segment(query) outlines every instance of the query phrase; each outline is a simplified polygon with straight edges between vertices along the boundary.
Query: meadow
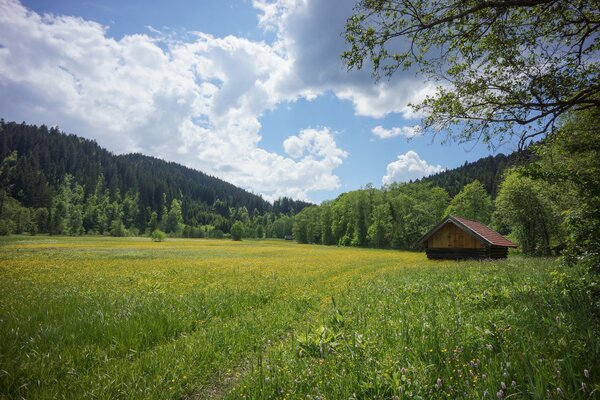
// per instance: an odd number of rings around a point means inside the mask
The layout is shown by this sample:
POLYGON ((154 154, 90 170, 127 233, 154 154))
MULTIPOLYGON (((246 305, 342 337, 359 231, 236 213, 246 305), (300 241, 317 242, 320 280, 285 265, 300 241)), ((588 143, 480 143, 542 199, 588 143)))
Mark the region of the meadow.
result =
POLYGON ((513 255, 507 260, 491 262, 429 262, 423 253, 304 245, 282 241, 170 240, 158 244, 142 238, 15 236, 0 239, 0 398, 189 399, 216 398, 287 399, 456 399, 499 399, 600 398, 600 334, 585 271, 562 266, 557 260, 513 255))

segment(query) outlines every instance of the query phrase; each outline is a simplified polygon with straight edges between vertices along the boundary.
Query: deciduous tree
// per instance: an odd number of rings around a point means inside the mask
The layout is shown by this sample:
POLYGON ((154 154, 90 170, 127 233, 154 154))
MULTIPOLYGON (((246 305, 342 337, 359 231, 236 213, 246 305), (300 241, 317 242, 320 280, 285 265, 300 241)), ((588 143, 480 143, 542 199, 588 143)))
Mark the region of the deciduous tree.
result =
POLYGON ((238 221, 236 221, 232 226, 230 231, 232 239, 232 240, 237 241, 243 240, 242 239, 244 231, 244 226, 242 222, 238 221))
POLYGON ((493 207, 491 199, 484 187, 477 179, 463 188, 452 200, 445 213, 447 215, 455 215, 481 222, 485 224, 489 224, 491 220, 493 209, 493 207))
POLYGON ((551 255, 551 243, 558 224, 554 206, 544 191, 544 184, 522 175, 516 171, 511 171, 502 183, 496 202, 496 209, 494 217, 497 226, 508 226, 524 253, 535 255, 551 255))
POLYGON ((600 0, 567 1, 555 0, 357 0, 354 14, 346 21, 345 36, 349 49, 341 56, 349 69, 359 69, 369 62, 375 77, 391 76, 398 70, 414 69, 436 84, 436 92, 414 107, 425 114, 423 128, 435 131, 444 130, 449 138, 461 141, 481 140, 491 145, 503 142, 508 135, 519 134, 521 147, 536 136, 553 134, 559 117, 569 111, 600 107, 600 0), (459 124, 461 129, 451 129, 459 124))

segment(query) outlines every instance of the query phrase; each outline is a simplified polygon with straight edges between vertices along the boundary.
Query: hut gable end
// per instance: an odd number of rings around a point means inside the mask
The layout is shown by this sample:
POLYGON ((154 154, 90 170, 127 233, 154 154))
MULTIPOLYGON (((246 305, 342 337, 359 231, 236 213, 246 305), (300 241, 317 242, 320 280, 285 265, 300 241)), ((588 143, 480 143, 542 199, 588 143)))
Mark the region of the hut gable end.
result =
POLYGON ((455 225, 451 223, 445 224, 424 243, 427 248, 484 248, 485 244, 482 240, 474 236, 455 225))
POLYGON ((421 238, 418 243, 422 245, 426 250, 428 258, 433 259, 473 259, 496 258, 506 258, 508 254, 508 248, 517 246, 510 241, 480 222, 467 219, 455 216, 449 216, 421 238))

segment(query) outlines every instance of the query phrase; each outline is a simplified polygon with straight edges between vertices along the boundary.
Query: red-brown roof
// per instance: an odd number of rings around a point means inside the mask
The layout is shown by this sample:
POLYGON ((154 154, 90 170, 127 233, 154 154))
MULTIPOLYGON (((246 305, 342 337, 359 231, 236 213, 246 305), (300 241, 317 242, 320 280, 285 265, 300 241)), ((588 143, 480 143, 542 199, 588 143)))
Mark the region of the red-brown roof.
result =
POLYGON ((464 230, 482 239, 490 245, 506 247, 516 247, 518 246, 497 232, 480 222, 452 215, 447 218, 431 230, 420 239, 418 243, 422 243, 440 228, 447 223, 450 222, 455 224, 464 230))
POLYGON ((487 241, 491 245, 507 247, 518 247, 516 245, 497 232, 488 227, 480 222, 456 216, 452 216, 453 219, 459 222, 487 241))

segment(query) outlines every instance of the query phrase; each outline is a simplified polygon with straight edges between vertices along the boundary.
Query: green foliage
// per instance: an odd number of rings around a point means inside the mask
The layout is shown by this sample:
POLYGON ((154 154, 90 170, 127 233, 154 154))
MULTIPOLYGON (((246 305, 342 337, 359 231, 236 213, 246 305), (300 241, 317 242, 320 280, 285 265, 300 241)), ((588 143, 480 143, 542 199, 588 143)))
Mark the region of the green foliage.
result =
POLYGON ((573 113, 566 118, 559 132, 554 140, 541 143, 534 148, 539 160, 524 172, 549 188, 565 218, 563 226, 567 234, 567 256, 571 262, 580 259, 596 272, 600 273, 600 143, 598 137, 600 122, 600 110, 587 110, 573 113))
POLYGON ((328 327, 322 325, 311 332, 302 333, 297 337, 298 353, 299 357, 313 357, 326 358, 330 355, 335 355, 344 344, 343 342, 344 338, 338 333, 328 327))
POLYGON ((31 218, 30 210, 26 208, 22 207, 18 207, 15 214, 13 218, 14 224, 15 222, 14 229, 14 233, 20 234, 35 231, 31 218))
POLYGON ((151 240, 154 242, 162 242, 166 240, 166 234, 159 229, 155 229, 151 234, 151 240))
MULTIPOLYGON (((10 195, 10 192, 12 188, 11 181, 13 177, 17 162, 17 151, 12 151, 11 153, 5 156, 0 165, 0 217, 4 217, 4 209, 5 203, 10 195)), ((0 134, 3 134, 3 130, 0 126, 0 134)))
POLYGON ((129 236, 129 233, 125 227, 125 225, 120 220, 116 219, 111 222, 110 233, 111 236, 116 237, 122 237, 129 236))
POLYGON ((261 239, 264 237, 264 229, 262 225, 258 225, 256 228, 256 230, 255 237, 261 239))
POLYGON ((185 225, 183 232, 183 237, 190 238, 202 238, 206 237, 206 233, 203 227, 197 227, 185 225))
POLYGON ((158 217, 156 211, 152 211, 151 213, 150 211, 150 218, 147 224, 147 227, 148 231, 153 232, 157 229, 158 229, 158 217))
POLYGON ((560 216, 555 206, 548 196, 544 184, 523 176, 517 171, 511 171, 505 178, 501 186, 496 202, 496 210, 494 215, 495 225, 501 229, 508 226, 524 253, 535 255, 550 255, 552 241, 556 236, 560 216))
POLYGON ((312 206, 303 209, 294 219, 293 232, 294 237, 298 243, 306 243, 321 244, 321 237, 322 231, 320 219, 320 207, 316 206, 312 206))
MULTIPOLYGON (((2 214, 8 199, 14 199, 32 214, 35 209, 48 209, 50 216, 45 223, 36 227, 36 231, 70 235, 110 233, 113 221, 120 220, 129 232, 151 232, 159 226, 174 236, 182 236, 184 225, 195 227, 211 225, 222 233, 228 231, 235 220, 243 221, 248 236, 257 236, 261 225, 265 236, 268 226, 277 218, 289 218, 309 204, 287 198, 278 199, 273 206, 260 197, 218 179, 176 164, 137 154, 115 156, 98 146, 95 142, 59 132, 56 128, 2 122, 0 128, 0 219, 12 220, 11 226, 19 225, 9 216, 2 214)), ((292 221, 283 221, 283 230, 291 233, 292 221)))
POLYGON ((427 183, 412 183, 410 184, 394 184, 380 190, 371 187, 361 190, 342 194, 336 200, 302 210, 294 219, 294 239, 300 243, 335 244, 346 246, 409 249, 414 248, 416 241, 440 220, 449 203, 447 191, 427 183))
POLYGON ((13 233, 14 227, 14 223, 10 220, 4 219, 0 219, 0 236, 5 236, 9 235, 13 233))
POLYGON ((600 37, 594 34, 600 27, 600 3, 596 0, 577 2, 550 0, 529 0, 513 2, 499 2, 428 0, 356 0, 355 14, 347 20, 344 33, 349 49, 341 55, 349 69, 361 69, 365 63, 372 66, 374 77, 391 76, 398 70, 415 69, 436 85, 436 92, 414 107, 416 111, 425 112, 423 128, 438 132, 445 131, 449 138, 462 142, 474 140, 494 145, 503 143, 509 136, 518 135, 522 148, 532 137, 554 133, 555 124, 560 116, 571 110, 600 106, 598 78, 600 74, 600 37), (513 129, 516 125, 525 129, 513 129))
POLYGON ((225 235, 223 231, 219 229, 213 229, 209 231, 207 236, 210 238, 215 239, 223 239, 225 235))
POLYGON ((369 227, 368 234, 369 243, 371 247, 380 248, 385 248, 389 246, 392 240, 393 234, 393 230, 390 206, 388 203, 383 203, 375 207, 373 212, 372 223, 369 227))
POLYGON ((496 197, 498 190, 506 169, 515 166, 524 165, 528 163, 532 153, 531 149, 518 152, 514 152, 507 156, 503 154, 485 157, 473 162, 465 162, 463 165, 453 169, 443 171, 421 179, 418 181, 431 183, 446 190, 451 197, 455 196, 468 184, 476 180, 481 182, 492 199, 496 197))
POLYGON ((392 217, 393 234, 392 239, 392 247, 403 249, 415 249, 415 244, 418 239, 438 223, 441 219, 445 210, 448 206, 450 200, 446 191, 430 184, 397 184, 389 186, 390 209, 392 217))
POLYGON ((292 216, 298 213, 303 209, 312 205, 311 203, 306 202, 298 200, 294 200, 285 196, 274 201, 273 206, 273 213, 277 215, 290 215, 292 216))
POLYGON ((236 221, 232 226, 230 231, 232 238, 232 240, 237 241, 241 241, 244 234, 244 226, 242 222, 238 221, 236 221))
POLYGON ((51 215, 50 234, 65 234, 74 236, 81 235, 84 231, 83 223, 84 215, 84 188, 75 182, 72 175, 66 174, 59 188, 57 194, 52 200, 53 205, 51 215))
POLYGON ((331 202, 325 202, 321 203, 320 208, 321 230, 321 241, 323 245, 331 245, 335 244, 335 240, 332 231, 333 214, 333 210, 331 202))
POLYGON ((48 209, 44 208, 39 208, 34 210, 33 217, 33 224, 35 224, 36 232, 48 232, 49 215, 48 209))
POLYGON ((129 229, 135 226, 138 218, 139 212, 139 193, 135 193, 128 191, 125 196, 122 203, 123 216, 123 220, 126 228, 129 229))
POLYGON ((456 215, 461 217, 478 221, 488 225, 491 220, 493 209, 492 202, 483 185, 477 180, 467 185, 453 198, 445 212, 445 215, 456 215))
POLYGON ((171 205, 171 206, 166 218, 165 227, 166 232, 177 235, 181 234, 183 227, 183 219, 182 214, 181 203, 177 199, 173 199, 171 205))

